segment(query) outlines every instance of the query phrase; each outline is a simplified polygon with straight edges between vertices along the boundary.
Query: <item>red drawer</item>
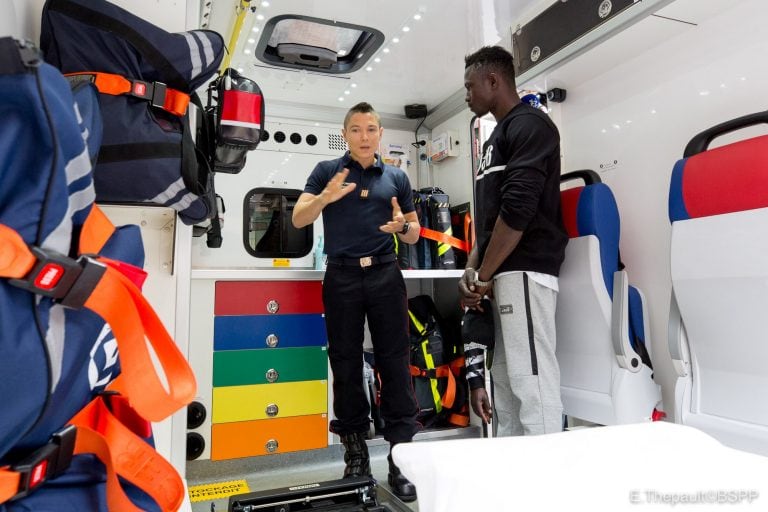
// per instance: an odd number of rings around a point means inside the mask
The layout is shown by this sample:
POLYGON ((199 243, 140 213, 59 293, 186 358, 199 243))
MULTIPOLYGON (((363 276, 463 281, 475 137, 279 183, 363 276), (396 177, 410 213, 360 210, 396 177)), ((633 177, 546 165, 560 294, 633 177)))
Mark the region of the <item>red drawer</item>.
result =
POLYGON ((311 313, 323 313, 322 296, 322 281, 217 281, 215 287, 215 315, 257 315, 311 313))

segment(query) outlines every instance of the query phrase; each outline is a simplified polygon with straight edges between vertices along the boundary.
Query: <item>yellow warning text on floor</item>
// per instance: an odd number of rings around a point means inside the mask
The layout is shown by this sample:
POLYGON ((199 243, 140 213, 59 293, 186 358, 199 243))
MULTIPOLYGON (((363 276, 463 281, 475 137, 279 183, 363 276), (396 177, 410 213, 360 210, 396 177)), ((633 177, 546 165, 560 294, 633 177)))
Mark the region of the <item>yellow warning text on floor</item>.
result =
POLYGON ((188 490, 191 502, 195 502, 219 499, 238 494, 249 492, 248 483, 244 480, 229 481, 191 486, 188 490))

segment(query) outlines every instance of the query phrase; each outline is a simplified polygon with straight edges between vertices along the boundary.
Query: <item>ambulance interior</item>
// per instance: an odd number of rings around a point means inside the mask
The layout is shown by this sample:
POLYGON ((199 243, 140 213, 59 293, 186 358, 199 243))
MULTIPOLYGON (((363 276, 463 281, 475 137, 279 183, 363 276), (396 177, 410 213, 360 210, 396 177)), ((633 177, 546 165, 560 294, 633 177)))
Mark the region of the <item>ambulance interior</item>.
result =
MULTIPOLYGON (((216 249, 166 207, 109 205, 104 209, 114 222, 141 225, 150 276, 143 290, 192 366, 198 385, 195 403, 154 427, 157 448, 186 479, 191 497, 181 510, 227 510, 230 493, 218 483, 232 483, 242 493, 334 480, 341 477, 343 446, 328 429, 333 397, 319 290, 323 280, 322 219, 300 233, 290 225, 290 212, 316 162, 339 157, 347 148, 339 130, 347 109, 360 101, 370 102, 382 117, 381 156, 407 173, 414 190, 436 187, 448 195, 451 207, 474 203, 473 182, 481 147, 496 123, 490 116, 477 120, 465 104, 464 57, 483 46, 498 44, 514 51, 519 93, 549 115, 560 131, 563 174, 590 169, 601 183, 563 182, 563 197, 579 195, 560 281, 557 334, 567 432, 533 438, 485 439, 494 435, 472 412, 468 426, 446 425, 418 433, 412 446, 398 447, 396 460, 418 487, 419 501, 404 505, 387 490, 386 443, 373 426, 369 444, 381 502, 389 510, 511 510, 518 508, 621 510, 659 502, 663 493, 726 492, 740 508, 759 509, 768 496, 768 402, 761 396, 768 383, 768 347, 763 321, 768 301, 764 255, 768 249, 768 152, 764 92, 768 71, 761 63, 768 49, 764 32, 768 4, 759 0, 481 0, 360 1, 256 0, 112 0, 115 4, 172 33, 202 28, 219 32, 227 44, 226 65, 258 83, 266 106, 262 138, 239 174, 216 173, 223 241, 216 249), (705 130, 751 114, 750 120, 722 127, 698 151, 722 149, 693 193, 688 187, 697 179, 688 142, 705 130), (612 215, 611 250, 600 232, 584 232, 585 190, 597 186, 590 216, 612 215), (692 206, 699 196, 727 202, 727 206, 692 206), (643 343, 626 335, 633 315, 643 343), (406 115, 406 106, 424 105, 424 114, 406 115)), ((456 288, 463 267, 403 269, 410 297, 429 294, 446 317, 461 316, 456 288)), ((0 33, 39 41, 42 0, 0 0, 0 33)))

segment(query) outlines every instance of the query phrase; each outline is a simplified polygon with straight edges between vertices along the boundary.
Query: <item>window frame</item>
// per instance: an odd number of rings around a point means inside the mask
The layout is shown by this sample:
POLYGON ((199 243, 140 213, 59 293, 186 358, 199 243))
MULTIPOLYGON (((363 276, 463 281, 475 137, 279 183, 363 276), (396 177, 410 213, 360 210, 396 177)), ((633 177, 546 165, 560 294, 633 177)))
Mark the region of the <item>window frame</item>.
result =
POLYGON ((286 212, 283 207, 281 200, 280 219, 281 238, 280 243, 280 251, 260 251, 250 245, 250 228, 251 212, 249 208, 249 204, 252 197, 256 195, 278 195, 282 198, 297 201, 302 192, 301 190, 293 189, 262 187, 257 187, 250 190, 245 194, 243 202, 243 244, 245 249, 248 254, 256 258, 300 258, 306 256, 311 253, 314 245, 314 236, 313 223, 297 230, 292 224, 290 217, 285 216, 286 212), (286 229, 291 229, 305 232, 306 252, 285 252, 283 245, 283 234, 286 229))

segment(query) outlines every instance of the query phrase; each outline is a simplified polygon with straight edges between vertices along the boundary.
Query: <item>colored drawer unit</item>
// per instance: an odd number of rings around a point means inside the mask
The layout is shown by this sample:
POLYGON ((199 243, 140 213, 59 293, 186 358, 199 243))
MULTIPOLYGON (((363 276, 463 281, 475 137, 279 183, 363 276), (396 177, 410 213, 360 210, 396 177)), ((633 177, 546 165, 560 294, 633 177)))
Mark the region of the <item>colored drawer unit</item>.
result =
POLYGON ((328 434, 328 375, 327 338, 322 303, 322 283, 318 281, 220 281, 215 283, 212 398, 211 460, 220 460, 327 447, 328 434))
POLYGON ((215 308, 215 316, 229 315, 298 314, 323 313, 322 298, 322 282, 315 281, 216 281, 215 308))
POLYGON ((268 349, 262 350, 214 351, 213 358, 213 387, 230 386, 237 386, 255 384, 266 384, 327 379, 327 352, 325 347, 305 347, 274 350, 268 349))
POLYGON ((213 389, 213 412, 212 421, 216 424, 253 420, 322 414, 327 412, 327 381, 308 381, 277 384, 263 384, 259 385, 218 387, 213 389))
POLYGON ((278 315, 217 316, 214 320, 214 350, 233 350, 300 347, 307 346, 327 346, 327 338, 324 317, 320 314, 276 314, 278 315))
POLYGON ((283 453, 304 450, 323 448, 327 447, 327 414, 316 415, 216 424, 212 426, 211 460, 218 460, 283 453))

